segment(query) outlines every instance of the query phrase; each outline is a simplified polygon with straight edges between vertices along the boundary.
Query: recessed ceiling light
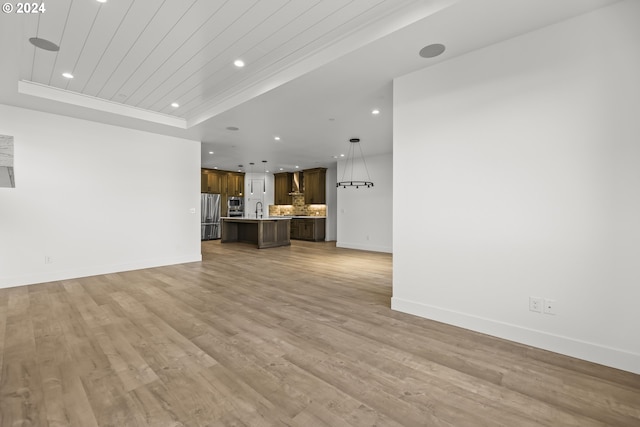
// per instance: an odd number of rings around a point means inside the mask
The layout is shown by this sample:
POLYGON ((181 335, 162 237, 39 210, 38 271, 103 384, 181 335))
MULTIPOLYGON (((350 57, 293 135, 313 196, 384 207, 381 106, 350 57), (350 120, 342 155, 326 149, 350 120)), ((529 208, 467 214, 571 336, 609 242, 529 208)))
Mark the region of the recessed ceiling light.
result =
POLYGON ((436 57, 442 54, 445 50, 445 46, 442 44, 431 44, 426 46, 420 50, 419 55, 424 58, 431 58, 436 57))
POLYGON ((101 3, 105 3, 108 1, 106 0, 96 0, 97 2, 101 3))
POLYGON ((177 102, 173 102, 172 104, 171 102, 171 106, 174 108, 178 108, 180 106, 177 102))
POLYGON ((53 52, 59 51, 59 46, 52 42, 48 40, 41 38, 35 37, 31 37, 33 38, 29 38, 29 42, 35 46, 41 49, 43 49, 49 51, 55 51, 53 52))
POLYGON ((280 171, 285 170, 283 168, 279 168, 280 171))
POLYGON ((340 154, 340 157, 344 157, 346 155, 344 154, 340 154))
POLYGON ((229 126, 225 128, 228 130, 233 131, 237 131, 240 129, 237 127, 233 126, 229 126))
POLYGON ((213 151, 209 151, 209 154, 214 154, 214 152, 213 151))
POLYGON ((280 141, 281 138, 279 136, 275 136, 274 139, 274 140, 279 141, 280 141))
POLYGON ((380 114, 380 111, 378 109, 374 109, 374 111, 373 109, 371 113, 372 115, 376 115, 380 114))
POLYGON ((240 59, 238 59, 234 61, 234 65, 239 68, 241 68, 245 66, 245 62, 240 59))
POLYGON ((214 169, 218 169, 218 167, 216 166, 214 166, 214 169))
POLYGON ((62 73, 62 76, 68 79, 72 79, 74 78, 73 74, 72 74, 68 72, 64 72, 66 73, 62 73))
POLYGON ((301 166, 296 166, 296 169, 299 169, 300 167, 301 166))

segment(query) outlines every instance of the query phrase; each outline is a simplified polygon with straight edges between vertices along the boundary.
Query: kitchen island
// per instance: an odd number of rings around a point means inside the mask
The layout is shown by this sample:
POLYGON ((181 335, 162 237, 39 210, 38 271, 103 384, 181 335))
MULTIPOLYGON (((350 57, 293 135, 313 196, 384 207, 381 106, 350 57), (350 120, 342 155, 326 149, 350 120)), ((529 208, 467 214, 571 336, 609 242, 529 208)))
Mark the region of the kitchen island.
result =
POLYGON ((221 220, 221 243, 240 242, 256 244, 259 249, 290 245, 290 218, 280 217, 255 218, 223 217, 221 220))

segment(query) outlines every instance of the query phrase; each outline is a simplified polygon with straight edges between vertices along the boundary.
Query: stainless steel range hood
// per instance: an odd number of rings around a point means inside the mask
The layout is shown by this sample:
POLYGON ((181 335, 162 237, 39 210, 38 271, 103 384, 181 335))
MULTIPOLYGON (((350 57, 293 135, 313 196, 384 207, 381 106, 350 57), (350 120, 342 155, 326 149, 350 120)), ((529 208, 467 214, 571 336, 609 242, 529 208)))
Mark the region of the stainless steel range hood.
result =
POLYGON ((292 175, 292 187, 291 191, 288 195, 299 195, 303 194, 303 172, 293 172, 292 175))

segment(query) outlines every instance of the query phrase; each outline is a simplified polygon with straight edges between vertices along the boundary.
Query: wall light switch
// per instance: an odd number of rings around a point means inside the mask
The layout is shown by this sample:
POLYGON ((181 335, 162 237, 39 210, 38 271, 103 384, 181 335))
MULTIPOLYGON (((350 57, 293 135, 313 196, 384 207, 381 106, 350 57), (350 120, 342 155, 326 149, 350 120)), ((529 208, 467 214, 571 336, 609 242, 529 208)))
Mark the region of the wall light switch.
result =
POLYGON ((191 214, 195 214, 196 212, 196 208, 190 208, 189 211, 191 214))

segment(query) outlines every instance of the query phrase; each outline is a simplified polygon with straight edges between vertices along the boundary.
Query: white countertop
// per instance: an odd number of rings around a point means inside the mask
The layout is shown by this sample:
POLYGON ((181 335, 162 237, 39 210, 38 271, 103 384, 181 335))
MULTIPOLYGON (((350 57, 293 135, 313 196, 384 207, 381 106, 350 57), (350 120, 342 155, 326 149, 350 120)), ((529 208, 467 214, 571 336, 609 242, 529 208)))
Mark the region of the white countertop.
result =
POLYGON ((290 217, 266 217, 260 218, 240 217, 221 217, 221 219, 228 220, 232 220, 253 221, 264 221, 283 220, 289 220, 292 218, 290 217))
POLYGON ((297 215, 295 216, 285 216, 271 217, 274 218, 290 218, 297 219, 295 218, 304 219, 324 219, 327 217, 325 216, 316 216, 312 215, 306 216, 301 216, 297 215))

